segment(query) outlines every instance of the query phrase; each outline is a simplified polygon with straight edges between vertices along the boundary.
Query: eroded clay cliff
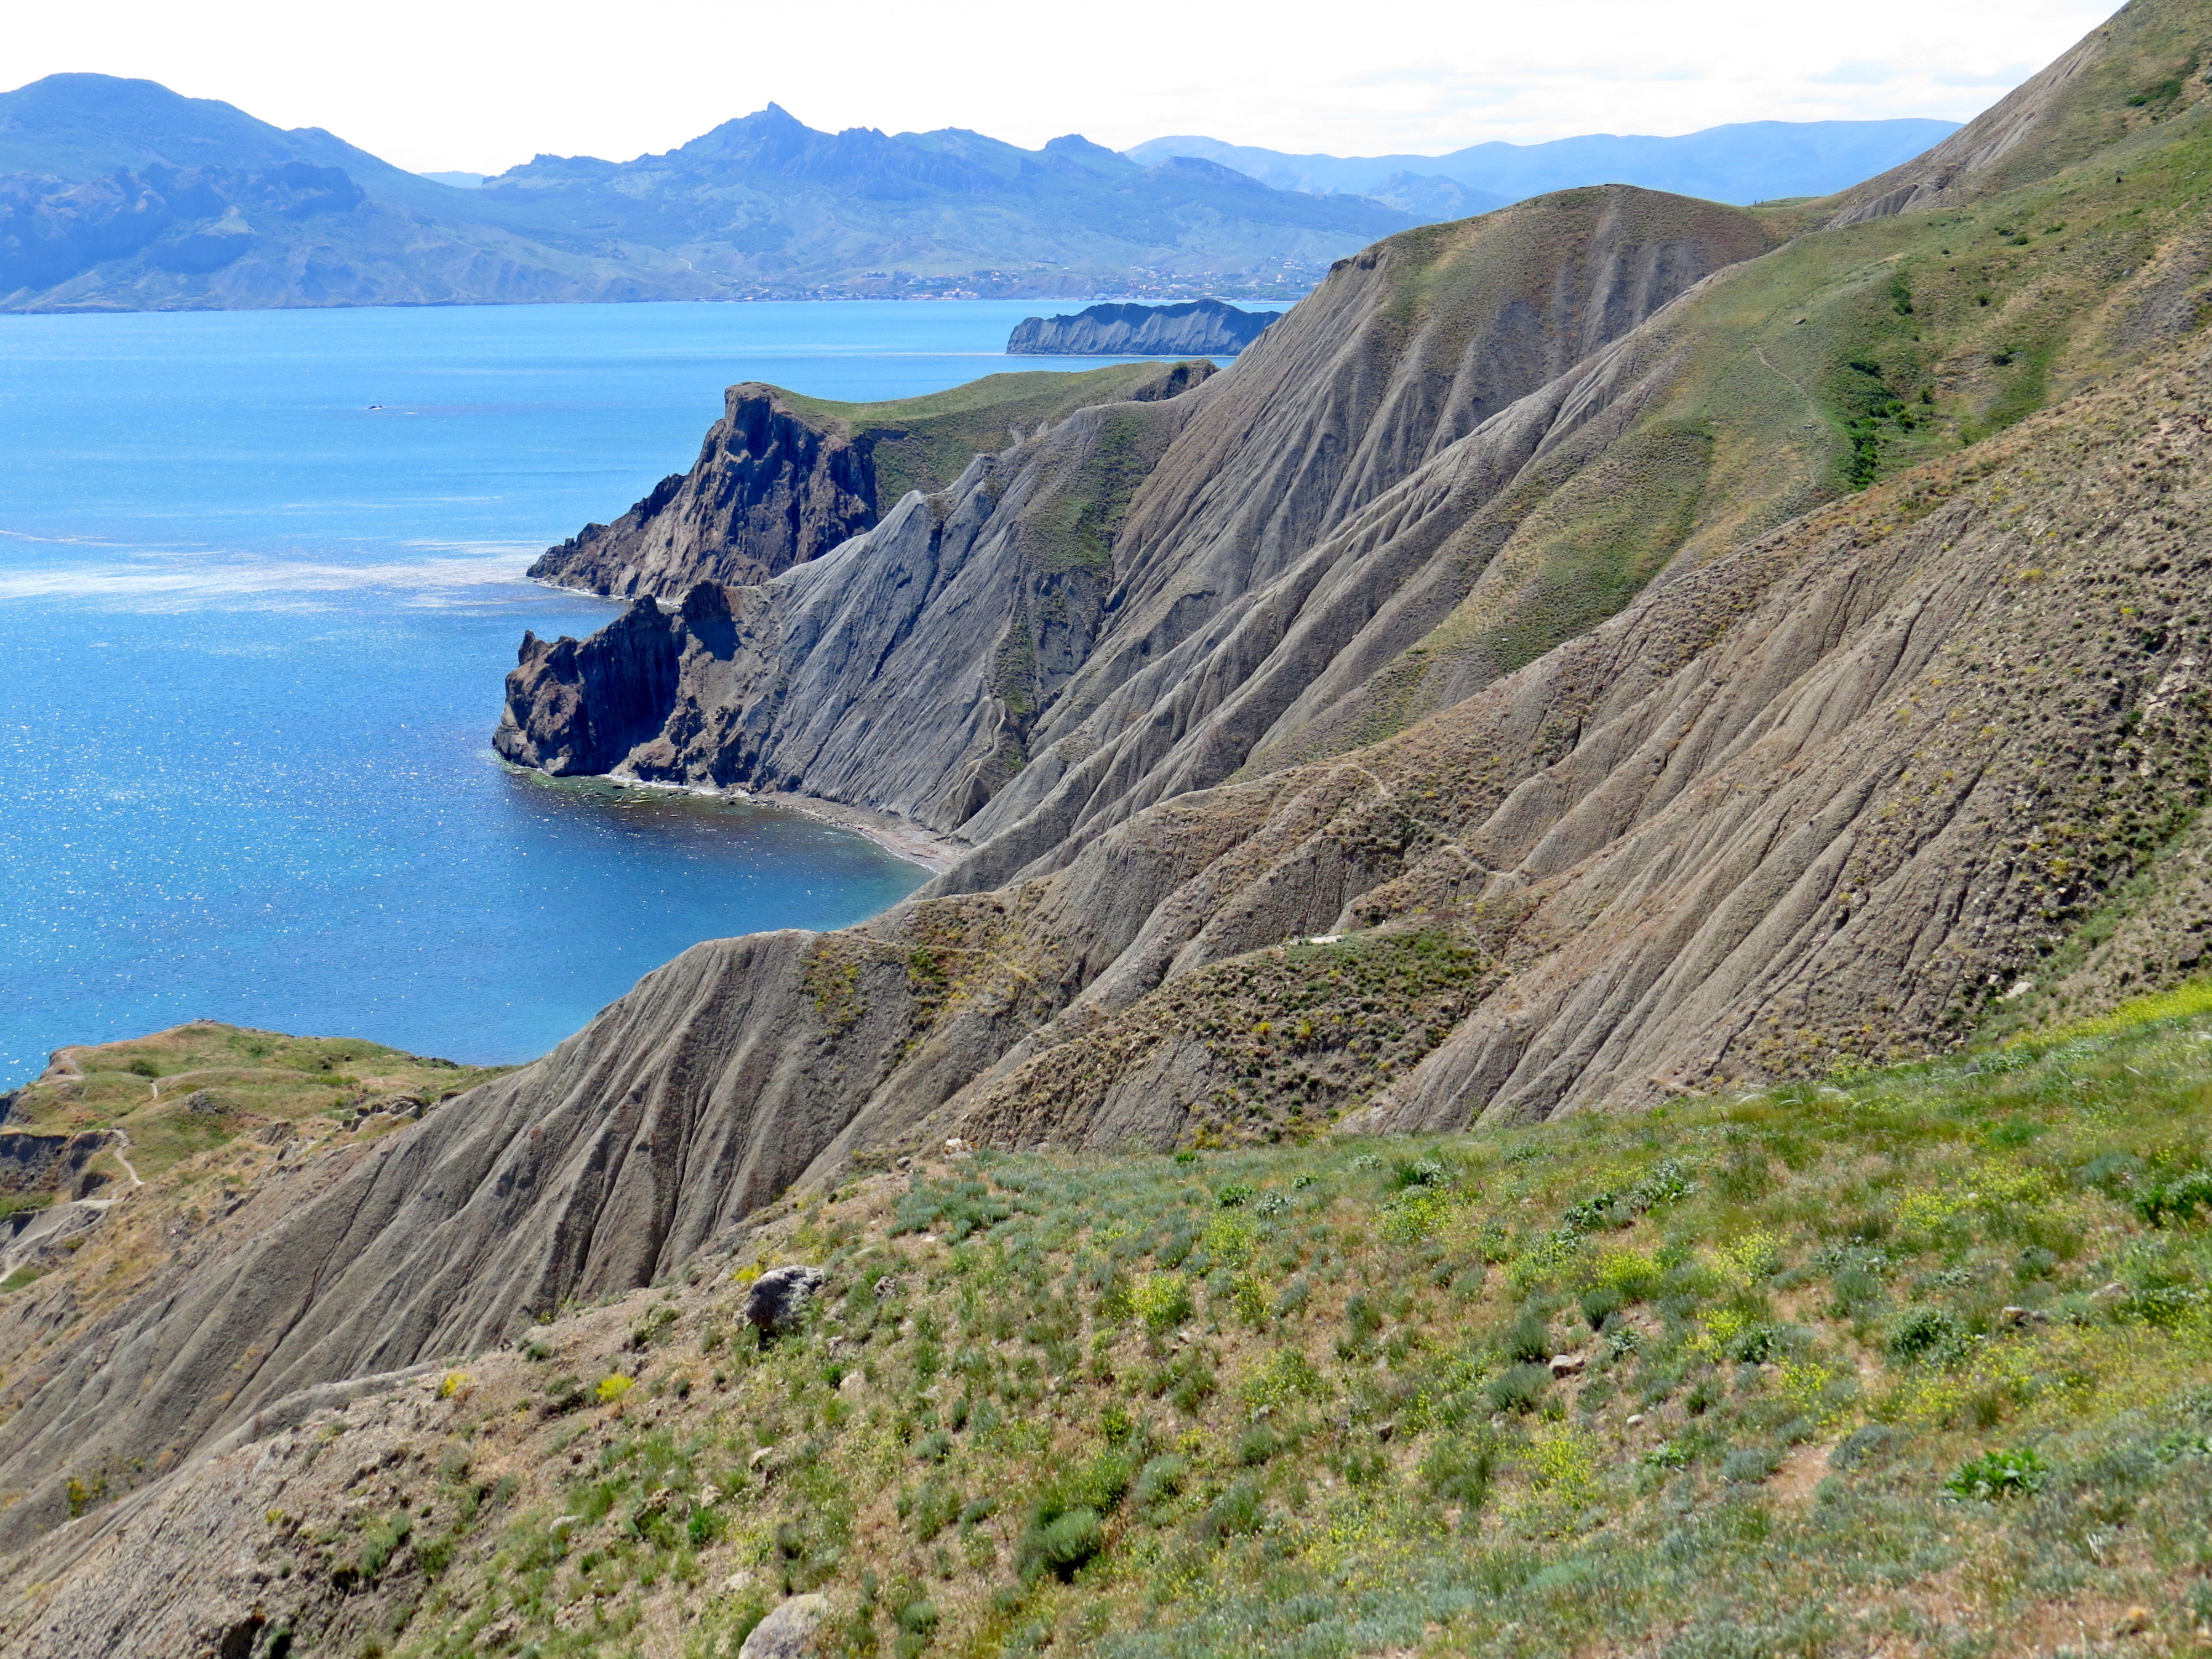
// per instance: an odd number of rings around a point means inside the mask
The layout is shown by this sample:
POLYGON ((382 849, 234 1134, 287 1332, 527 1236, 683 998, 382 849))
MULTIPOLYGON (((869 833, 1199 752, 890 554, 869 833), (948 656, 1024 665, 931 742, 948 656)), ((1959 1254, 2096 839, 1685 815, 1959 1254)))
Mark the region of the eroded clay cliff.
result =
MULTIPOLYGON (((971 466, 951 488, 915 501, 829 559, 749 592, 692 595, 684 608, 713 624, 664 620, 684 664, 664 730, 620 762, 622 773, 648 780, 792 790, 904 816, 979 842, 1019 822, 1030 856, 1085 818, 1106 818, 1242 764, 1264 705, 1279 708, 1370 623, 1395 589, 1432 563, 1474 507, 1504 491, 1537 452, 1607 408, 1589 398, 1510 423, 1438 514, 1406 511, 1407 480, 1474 439, 1475 429, 1642 324, 1711 273, 1772 245, 1769 229, 1739 210, 1623 188, 1570 192, 1467 223, 1400 237, 1344 265, 1225 374, 1171 399, 1092 408, 971 466), (1159 767, 1186 736, 1210 744, 1213 775, 1159 767)), ((589 707, 591 682, 555 678, 528 657, 513 676, 498 746, 512 761, 559 769, 574 707, 589 707)))
POLYGON ((2178 971, 2209 925, 2194 823, 2208 797, 2202 586, 2212 573, 2212 364, 2198 328, 2204 253, 2203 100, 2136 132, 2128 169, 2053 169, 1989 202, 1987 221, 1902 212, 1771 245, 1766 222, 1630 191, 1586 192, 1390 242, 1347 267, 1227 374, 1165 402, 1101 404, 970 461, 953 487, 910 496, 878 527, 760 586, 694 585, 680 610, 634 609, 635 688, 673 663, 677 707, 599 719, 617 666, 568 647, 570 678, 526 676, 514 730, 551 755, 629 743, 623 765, 688 778, 734 753, 757 771, 955 822, 976 850, 916 899, 852 930, 713 942, 685 953, 550 1055, 374 1146, 302 1166, 9 1381, 0 1539, 19 1545, 69 1516, 71 1489, 120 1492, 320 1388, 465 1353, 515 1333, 532 1312, 676 1269, 777 1194, 947 1133, 994 1144, 1158 1146, 1627 1108, 1688 1091, 1952 1044, 2017 986, 2072 975, 2073 995, 2178 971), (2086 956, 2075 932, 2118 894, 2130 916, 2086 956), (919 633, 945 661, 928 682, 900 648, 919 633), (2050 323, 2035 355, 1995 349, 2035 318, 2050 323))

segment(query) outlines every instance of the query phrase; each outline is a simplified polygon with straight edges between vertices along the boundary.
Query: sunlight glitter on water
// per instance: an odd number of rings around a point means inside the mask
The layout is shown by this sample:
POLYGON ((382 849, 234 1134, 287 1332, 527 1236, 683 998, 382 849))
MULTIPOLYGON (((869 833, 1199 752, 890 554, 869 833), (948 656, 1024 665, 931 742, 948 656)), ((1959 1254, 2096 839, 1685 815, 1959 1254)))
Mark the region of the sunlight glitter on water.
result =
POLYGON ((520 634, 587 633, 617 607, 524 580, 529 560, 587 521, 611 520, 666 473, 688 468, 730 382, 763 378, 814 396, 861 400, 912 395, 1035 362, 997 349, 1032 304, 545 307, 0 319, 0 731, 13 808, 0 817, 0 1088, 36 1073, 47 1050, 207 1017, 306 1033, 361 1036, 468 1061, 519 1060, 545 1050, 647 971, 697 940, 775 927, 841 927, 897 901, 924 872, 845 830, 763 806, 549 787, 499 767, 487 746, 520 634))

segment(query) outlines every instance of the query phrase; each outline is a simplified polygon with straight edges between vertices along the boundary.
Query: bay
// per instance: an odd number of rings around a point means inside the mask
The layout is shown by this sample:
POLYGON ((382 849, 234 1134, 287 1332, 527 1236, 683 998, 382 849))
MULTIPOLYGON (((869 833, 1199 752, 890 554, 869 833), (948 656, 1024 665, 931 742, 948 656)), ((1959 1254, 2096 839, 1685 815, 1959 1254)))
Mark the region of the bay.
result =
POLYGON ((475 307, 0 318, 0 749, 9 788, 0 824, 0 1088, 33 1076, 59 1044, 106 1041, 202 1017, 309 1034, 359 1036, 478 1064, 542 1054, 646 972, 700 939, 776 927, 842 927, 897 901, 925 874, 858 836, 788 811, 551 783, 499 767, 488 744, 520 635, 589 632, 617 607, 527 582, 521 570, 547 544, 622 511, 666 472, 687 469, 729 383, 759 378, 818 397, 867 401, 933 391, 1007 368, 1080 369, 1106 360, 1006 359, 1002 342, 1034 301, 475 307))

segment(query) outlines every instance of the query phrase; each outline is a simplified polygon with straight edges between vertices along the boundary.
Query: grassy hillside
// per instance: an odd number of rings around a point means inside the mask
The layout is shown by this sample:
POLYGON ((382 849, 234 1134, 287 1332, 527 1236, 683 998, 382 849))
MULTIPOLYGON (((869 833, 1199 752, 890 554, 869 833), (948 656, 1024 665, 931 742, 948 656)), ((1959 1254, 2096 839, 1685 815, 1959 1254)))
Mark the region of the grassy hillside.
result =
POLYGON ((553 1318, 513 1348, 323 1419, 216 1482, 273 1572, 266 1616, 306 1653, 658 1656, 724 1659, 785 1595, 825 1592, 830 1652, 920 1654, 1948 1654, 2186 1649, 2212 1626, 2212 986, 2201 982, 2103 1019, 1960 1060, 1601 1120, 1451 1137, 1152 1158, 953 1155, 782 1207, 737 1253, 662 1288, 553 1318), (764 1344, 738 1316, 746 1283, 781 1262, 818 1264, 828 1280, 801 1332, 764 1344))
POLYGON ((976 454, 999 452, 1015 441, 1014 434, 1057 422, 1080 408, 1117 400, 1162 375, 1164 364, 1141 361, 1073 373, 1047 370, 996 374, 937 393, 871 404, 814 398, 778 389, 778 396, 793 407, 844 435, 872 437, 879 509, 886 510, 910 490, 938 491, 951 483, 976 454))
POLYGON ((1847 215, 1884 202, 1894 211, 1899 191, 1912 191, 1917 205, 1927 206, 1927 191, 1966 198, 2036 182, 2184 112, 2204 95, 2200 74, 2212 43, 2212 9, 2202 0, 2131 0, 2101 26, 1999 103, 1923 155, 1860 184, 1820 204, 1847 215))
MULTIPOLYGON (((127 1137, 130 1159, 142 1178, 151 1178, 197 1153, 222 1148, 244 1134, 275 1146, 301 1130, 324 1133, 379 1110, 411 1111, 439 1103, 511 1067, 466 1067, 356 1039, 300 1037, 210 1022, 196 1022, 135 1040, 64 1048, 41 1078, 9 1096, 6 1127, 55 1134, 114 1129, 127 1137)), ((112 1152, 103 1168, 123 1174, 112 1152)))
MULTIPOLYGON (((1372 742, 1603 620, 1670 562, 1704 563, 1820 504, 1973 443, 2110 375, 2212 318, 2212 92, 2194 72, 2138 106, 2133 80, 2108 66, 2085 82, 2053 130, 2062 137, 2095 126, 2106 145, 2084 160, 1962 205, 1808 233, 1721 275, 1649 330, 1614 368, 1606 394, 1628 413, 1569 434, 1461 537, 1481 574, 1456 611, 1370 686, 1362 714, 1277 749, 1270 763, 1372 742)), ((2056 137, 2008 161, 2007 175, 2030 174, 2073 152, 2056 137)), ((1778 229, 1806 228, 1819 215, 1804 207, 1764 210, 1778 229)), ((2204 7, 2167 7, 2166 12, 2202 19, 2204 7)))
POLYGON ((467 1067, 356 1039, 302 1037, 198 1021, 131 1041, 62 1048, 41 1078, 6 1097, 5 1128, 13 1134, 66 1136, 106 1131, 108 1142, 59 1188, 58 1164, 0 1195, 0 1218, 64 1203, 81 1191, 108 1206, 97 1224, 33 1251, 0 1281, 0 1379, 21 1383, 23 1360, 133 1294, 187 1241, 222 1235, 225 1221, 264 1181, 347 1149, 364 1147, 506 1068, 467 1067))

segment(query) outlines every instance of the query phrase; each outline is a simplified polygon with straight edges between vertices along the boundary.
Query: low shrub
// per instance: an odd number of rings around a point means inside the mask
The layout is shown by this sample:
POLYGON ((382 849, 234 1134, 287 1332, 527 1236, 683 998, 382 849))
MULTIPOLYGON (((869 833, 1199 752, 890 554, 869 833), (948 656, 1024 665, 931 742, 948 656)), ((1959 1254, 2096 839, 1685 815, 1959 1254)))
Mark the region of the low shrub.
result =
POLYGON ((1735 1484, 1753 1484, 1765 1480, 1773 1474, 1780 1464, 1779 1455, 1770 1448, 1742 1448, 1729 1454, 1723 1462, 1720 1471, 1723 1480, 1735 1484))
POLYGON ((1547 1366, 1526 1363, 1514 1365, 1490 1382, 1486 1393, 1492 1409, 1497 1413, 1524 1413, 1535 1409, 1550 1382, 1550 1373, 1547 1366))
POLYGON ((1949 1364, 1960 1357, 1965 1348, 1965 1336, 1954 1316, 1941 1308, 1922 1305, 1904 1310, 1891 1328, 1885 1346, 1892 1359, 1906 1363, 1949 1364))
POLYGON ((1959 1498, 1983 1501, 2037 1492, 2043 1488, 2050 1474, 2049 1467, 2033 1449, 2025 1448, 2008 1450, 1994 1450, 1962 1463, 1945 1482, 1946 1489, 1959 1498))

